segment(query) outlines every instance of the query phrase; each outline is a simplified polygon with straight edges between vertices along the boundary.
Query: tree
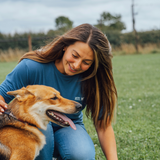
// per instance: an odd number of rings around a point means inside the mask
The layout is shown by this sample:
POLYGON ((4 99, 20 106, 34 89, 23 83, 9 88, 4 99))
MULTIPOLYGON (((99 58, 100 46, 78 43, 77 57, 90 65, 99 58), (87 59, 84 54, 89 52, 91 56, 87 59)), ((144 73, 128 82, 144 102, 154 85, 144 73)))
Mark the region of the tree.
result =
POLYGON ((3 39, 4 37, 4 36, 0 31, 0 39, 3 39))
POLYGON ((70 29, 72 28, 73 24, 73 23, 68 17, 62 16, 60 16, 56 18, 55 21, 57 30, 61 30, 65 32, 70 29))
POLYGON ((106 32, 110 30, 113 30, 111 31, 115 30, 120 32, 125 29, 126 29, 125 25, 121 20, 121 16, 120 14, 114 15, 113 15, 108 12, 104 12, 100 15, 100 19, 96 21, 99 23, 96 25, 95 26, 101 30, 101 31, 105 33, 106 32))

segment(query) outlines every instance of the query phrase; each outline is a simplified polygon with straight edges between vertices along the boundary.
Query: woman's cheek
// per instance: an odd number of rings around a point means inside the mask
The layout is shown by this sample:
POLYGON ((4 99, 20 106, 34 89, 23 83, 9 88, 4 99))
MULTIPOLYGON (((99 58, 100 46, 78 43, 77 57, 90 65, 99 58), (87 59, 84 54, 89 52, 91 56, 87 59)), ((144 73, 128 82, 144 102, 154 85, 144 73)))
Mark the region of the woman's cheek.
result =
POLYGON ((68 62, 74 62, 74 58, 71 56, 70 55, 67 59, 68 62))
POLYGON ((82 66, 82 70, 84 71, 88 70, 90 66, 86 65, 84 66, 82 66))

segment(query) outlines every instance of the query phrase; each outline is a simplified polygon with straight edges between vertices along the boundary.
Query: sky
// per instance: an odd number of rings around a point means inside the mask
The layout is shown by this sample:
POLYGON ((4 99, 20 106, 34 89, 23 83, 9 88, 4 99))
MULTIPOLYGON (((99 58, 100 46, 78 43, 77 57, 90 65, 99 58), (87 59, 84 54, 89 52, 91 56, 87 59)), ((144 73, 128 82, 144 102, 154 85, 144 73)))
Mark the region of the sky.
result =
MULTIPOLYGON (((51 29, 55 29, 55 19, 60 16, 64 16, 69 18, 73 23, 74 27, 79 25, 83 23, 89 23, 93 25, 97 24, 97 20, 100 19, 100 15, 104 12, 108 12, 114 15, 119 14, 122 16, 121 21, 125 23, 127 29, 122 32, 128 32, 132 31, 132 22, 131 5, 133 0, 0 0, 0 32, 4 34, 14 34, 15 32, 19 33, 30 32, 45 32, 45 33, 51 29)), ((160 29, 160 0, 134 0, 135 22, 135 27, 137 31, 143 31, 156 29, 160 29)))

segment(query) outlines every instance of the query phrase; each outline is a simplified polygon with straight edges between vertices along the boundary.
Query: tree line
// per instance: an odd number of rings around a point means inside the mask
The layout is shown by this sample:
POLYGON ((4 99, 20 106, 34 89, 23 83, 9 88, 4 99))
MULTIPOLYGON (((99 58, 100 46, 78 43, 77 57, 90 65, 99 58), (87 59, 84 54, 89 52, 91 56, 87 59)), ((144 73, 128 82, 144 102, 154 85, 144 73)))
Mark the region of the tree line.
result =
MULTIPOLYGON (((6 50, 9 48, 13 48, 28 49, 28 43, 27 39, 29 34, 32 38, 32 49, 34 50, 39 48, 54 39, 56 36, 61 35, 67 31, 73 28, 73 21, 71 21, 68 17, 62 16, 60 16, 55 19, 55 24, 56 29, 55 30, 51 29, 46 33, 41 32, 37 33, 28 32, 22 33, 16 33, 12 35, 10 34, 4 34, 0 32, 0 49, 2 50, 6 50)), ((111 14, 108 12, 103 12, 100 16, 100 18, 96 21, 98 22, 94 26, 100 29, 108 38, 113 48, 114 47, 119 47, 123 44, 135 44, 135 36, 133 32, 126 33, 122 33, 122 31, 126 29, 125 23, 121 21, 121 15, 119 14, 111 14)), ((160 45, 160 30, 150 30, 152 31, 138 32, 137 31, 138 39, 138 44, 142 46, 143 46, 148 43, 160 45)))

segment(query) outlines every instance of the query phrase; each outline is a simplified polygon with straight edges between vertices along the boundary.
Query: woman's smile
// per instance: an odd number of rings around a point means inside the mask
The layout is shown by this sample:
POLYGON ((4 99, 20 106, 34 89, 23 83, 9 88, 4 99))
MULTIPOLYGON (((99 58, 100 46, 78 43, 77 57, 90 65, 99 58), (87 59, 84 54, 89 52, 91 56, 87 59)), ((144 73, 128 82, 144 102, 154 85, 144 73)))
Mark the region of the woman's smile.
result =
POLYGON ((76 72, 78 70, 73 69, 69 63, 68 62, 69 66, 69 70, 72 72, 76 72))

